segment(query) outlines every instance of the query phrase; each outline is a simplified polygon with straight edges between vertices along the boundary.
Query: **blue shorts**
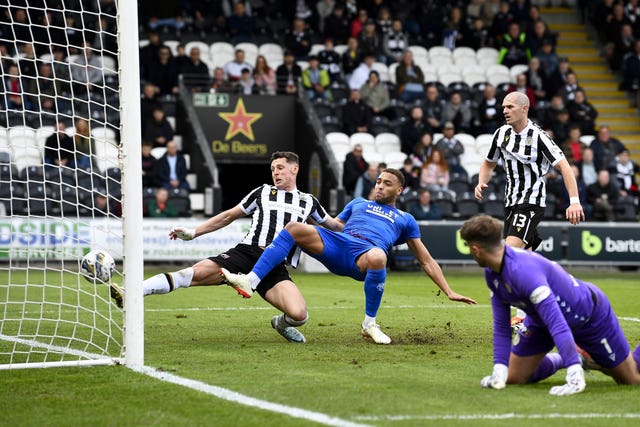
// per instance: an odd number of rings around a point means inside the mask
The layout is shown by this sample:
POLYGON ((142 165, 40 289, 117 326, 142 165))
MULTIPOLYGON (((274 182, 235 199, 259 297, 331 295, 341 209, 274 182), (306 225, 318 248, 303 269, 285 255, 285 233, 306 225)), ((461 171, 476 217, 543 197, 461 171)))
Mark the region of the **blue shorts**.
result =
MULTIPOLYGON (((579 328, 572 328, 572 333, 577 345, 587 352, 597 364, 605 368, 615 368, 629 356, 630 348, 608 299, 604 293, 596 287, 589 287, 593 292, 596 304, 590 320, 583 326, 579 328)), ((526 332, 518 332, 519 342, 512 347, 512 353, 522 357, 549 352, 554 346, 552 338, 548 331, 547 327, 528 315, 524 321, 526 332)))
POLYGON ((320 226, 315 227, 324 243, 324 250, 322 254, 318 255, 310 255, 318 260, 324 265, 333 273, 338 275, 350 277, 359 281, 363 281, 365 277, 365 273, 361 272, 356 265, 357 258, 362 254, 375 247, 373 243, 353 236, 349 234, 332 231, 320 226))

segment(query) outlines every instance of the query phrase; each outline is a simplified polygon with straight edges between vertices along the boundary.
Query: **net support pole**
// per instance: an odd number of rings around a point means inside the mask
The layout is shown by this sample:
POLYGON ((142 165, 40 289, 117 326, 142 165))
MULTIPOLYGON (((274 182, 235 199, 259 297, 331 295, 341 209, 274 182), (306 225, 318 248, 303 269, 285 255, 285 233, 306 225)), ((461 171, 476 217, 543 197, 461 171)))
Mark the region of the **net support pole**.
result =
POLYGON ((142 212, 141 146, 139 56, 137 2, 132 1, 118 0, 118 32, 121 118, 122 169, 123 263, 123 283, 125 291, 124 306, 124 334, 125 364, 129 366, 142 366, 144 362, 144 306, 142 289, 143 271, 142 212))

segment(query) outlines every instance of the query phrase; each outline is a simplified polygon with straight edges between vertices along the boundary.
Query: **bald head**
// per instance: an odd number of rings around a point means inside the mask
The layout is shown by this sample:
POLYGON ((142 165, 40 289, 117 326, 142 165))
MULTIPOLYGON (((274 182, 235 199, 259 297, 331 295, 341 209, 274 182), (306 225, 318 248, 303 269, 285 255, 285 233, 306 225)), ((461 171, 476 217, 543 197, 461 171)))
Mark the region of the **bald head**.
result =
POLYGON ((509 102, 521 107, 529 107, 530 103, 529 99, 525 93, 515 91, 508 94, 505 98, 505 102, 509 102))

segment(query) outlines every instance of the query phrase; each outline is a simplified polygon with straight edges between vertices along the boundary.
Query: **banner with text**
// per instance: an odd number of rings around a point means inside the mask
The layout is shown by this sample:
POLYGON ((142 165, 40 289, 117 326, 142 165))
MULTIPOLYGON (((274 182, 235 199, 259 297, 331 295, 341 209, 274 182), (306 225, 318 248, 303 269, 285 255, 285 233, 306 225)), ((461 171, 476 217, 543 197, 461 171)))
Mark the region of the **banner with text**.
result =
POLYGON ((294 96, 247 96, 239 97, 235 95, 197 93, 193 98, 195 109, 216 161, 220 163, 267 163, 273 151, 295 151, 295 127, 290 124, 295 115, 296 102, 294 96))

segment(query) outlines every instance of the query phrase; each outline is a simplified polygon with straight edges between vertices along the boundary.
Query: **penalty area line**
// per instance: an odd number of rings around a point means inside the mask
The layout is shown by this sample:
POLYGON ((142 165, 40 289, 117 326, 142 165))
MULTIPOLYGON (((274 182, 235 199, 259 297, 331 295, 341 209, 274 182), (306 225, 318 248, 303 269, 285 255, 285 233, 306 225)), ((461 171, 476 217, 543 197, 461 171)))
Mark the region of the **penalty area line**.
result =
MULTIPOLYGON (((145 308, 145 312, 163 312, 186 311, 255 311, 272 310, 275 308, 271 306, 250 306, 248 307, 210 307, 158 308, 145 308)), ((408 305, 384 306, 385 309, 458 309, 463 308, 467 309, 488 308, 490 305, 477 304, 472 306, 464 305, 450 305, 434 304, 432 305, 408 305)), ((360 306, 341 306, 335 305, 333 306, 310 306, 308 310, 343 310, 360 309, 360 306)))
POLYGON ((216 397, 225 400, 254 408, 283 414, 294 418, 298 418, 311 421, 328 426, 343 427, 370 427, 369 425, 357 423, 346 420, 321 413, 262 400, 241 394, 227 389, 202 382, 182 377, 166 372, 160 371, 155 368, 147 366, 140 367, 129 367, 134 371, 151 377, 156 379, 178 385, 202 392, 216 397))

